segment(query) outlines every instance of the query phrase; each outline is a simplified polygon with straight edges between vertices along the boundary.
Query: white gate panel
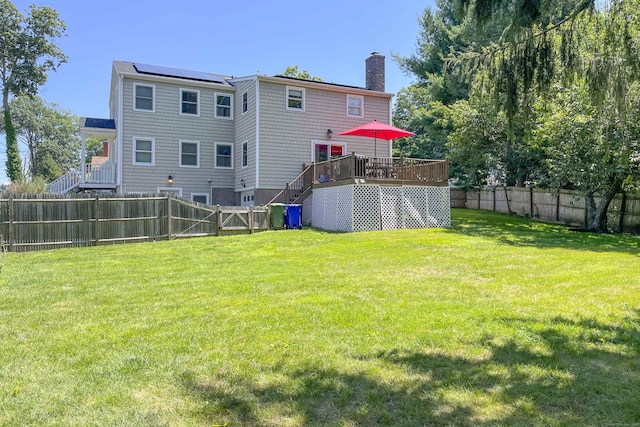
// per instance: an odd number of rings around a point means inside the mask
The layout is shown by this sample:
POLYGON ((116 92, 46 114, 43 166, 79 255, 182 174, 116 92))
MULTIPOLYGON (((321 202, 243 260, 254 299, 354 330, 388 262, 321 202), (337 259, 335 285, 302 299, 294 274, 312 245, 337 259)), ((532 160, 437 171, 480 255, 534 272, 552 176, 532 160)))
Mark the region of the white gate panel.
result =
POLYGON ((372 231, 381 229, 380 204, 380 187, 373 185, 355 185, 353 193, 353 231, 372 231))

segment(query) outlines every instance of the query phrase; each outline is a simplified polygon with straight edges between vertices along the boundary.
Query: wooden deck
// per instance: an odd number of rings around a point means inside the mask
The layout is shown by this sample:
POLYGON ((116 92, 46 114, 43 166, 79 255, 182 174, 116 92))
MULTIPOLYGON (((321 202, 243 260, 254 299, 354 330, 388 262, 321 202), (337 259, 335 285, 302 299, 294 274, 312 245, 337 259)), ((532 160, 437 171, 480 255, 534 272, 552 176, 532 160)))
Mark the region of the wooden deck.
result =
POLYGON ((448 186, 448 160, 417 159, 401 157, 394 158, 382 157, 369 157, 352 154, 305 166, 302 173, 286 186, 286 188, 269 203, 289 203, 300 202, 310 191, 314 187, 320 187, 351 184, 371 184, 405 186, 448 186))

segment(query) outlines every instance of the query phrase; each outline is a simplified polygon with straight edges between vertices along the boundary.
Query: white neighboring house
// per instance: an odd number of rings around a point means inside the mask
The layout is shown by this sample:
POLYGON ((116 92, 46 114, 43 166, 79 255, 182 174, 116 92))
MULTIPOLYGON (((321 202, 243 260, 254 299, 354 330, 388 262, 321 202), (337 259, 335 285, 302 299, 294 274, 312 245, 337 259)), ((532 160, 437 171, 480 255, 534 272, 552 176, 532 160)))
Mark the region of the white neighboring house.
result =
MULTIPOLYGON (((111 82, 109 119, 81 118, 82 168, 69 173, 50 185, 50 192, 98 190, 120 193, 173 193, 190 200, 215 205, 253 205, 265 204, 303 171, 303 165, 351 153, 374 157, 374 145, 369 137, 336 137, 339 132, 376 120, 390 125, 393 94, 384 92, 384 56, 374 52, 366 61, 366 88, 305 80, 279 76, 259 76, 235 77, 156 66, 134 62, 114 61, 111 82), (101 164, 86 162, 86 139, 97 136, 108 142, 101 164)), ((391 157, 391 141, 377 140, 377 154, 391 157)))

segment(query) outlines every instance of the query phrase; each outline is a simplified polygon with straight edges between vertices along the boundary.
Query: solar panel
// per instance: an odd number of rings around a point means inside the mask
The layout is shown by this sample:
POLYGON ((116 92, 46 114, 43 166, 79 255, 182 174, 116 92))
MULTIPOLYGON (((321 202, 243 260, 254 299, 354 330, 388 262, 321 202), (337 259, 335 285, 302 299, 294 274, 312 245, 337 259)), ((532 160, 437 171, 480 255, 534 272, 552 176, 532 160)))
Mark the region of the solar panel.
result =
POLYGON ((219 76, 207 73, 195 71, 185 70, 167 67, 146 64, 134 63, 134 67, 139 73, 162 76, 182 78, 185 79, 218 83, 225 84, 225 79, 219 76))

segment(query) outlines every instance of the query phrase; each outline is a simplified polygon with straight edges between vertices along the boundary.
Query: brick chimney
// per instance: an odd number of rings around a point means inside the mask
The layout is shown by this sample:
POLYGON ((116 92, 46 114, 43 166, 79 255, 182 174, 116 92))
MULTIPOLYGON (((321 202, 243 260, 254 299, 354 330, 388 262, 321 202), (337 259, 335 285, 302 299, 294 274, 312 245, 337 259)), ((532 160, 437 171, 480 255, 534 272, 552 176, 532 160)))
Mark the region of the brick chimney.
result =
POLYGON ((385 56, 374 50, 365 62, 366 68, 366 88, 374 91, 385 92, 385 56))
POLYGON ((103 141, 102 150, 102 156, 105 157, 109 157, 109 142, 107 141, 103 141))

